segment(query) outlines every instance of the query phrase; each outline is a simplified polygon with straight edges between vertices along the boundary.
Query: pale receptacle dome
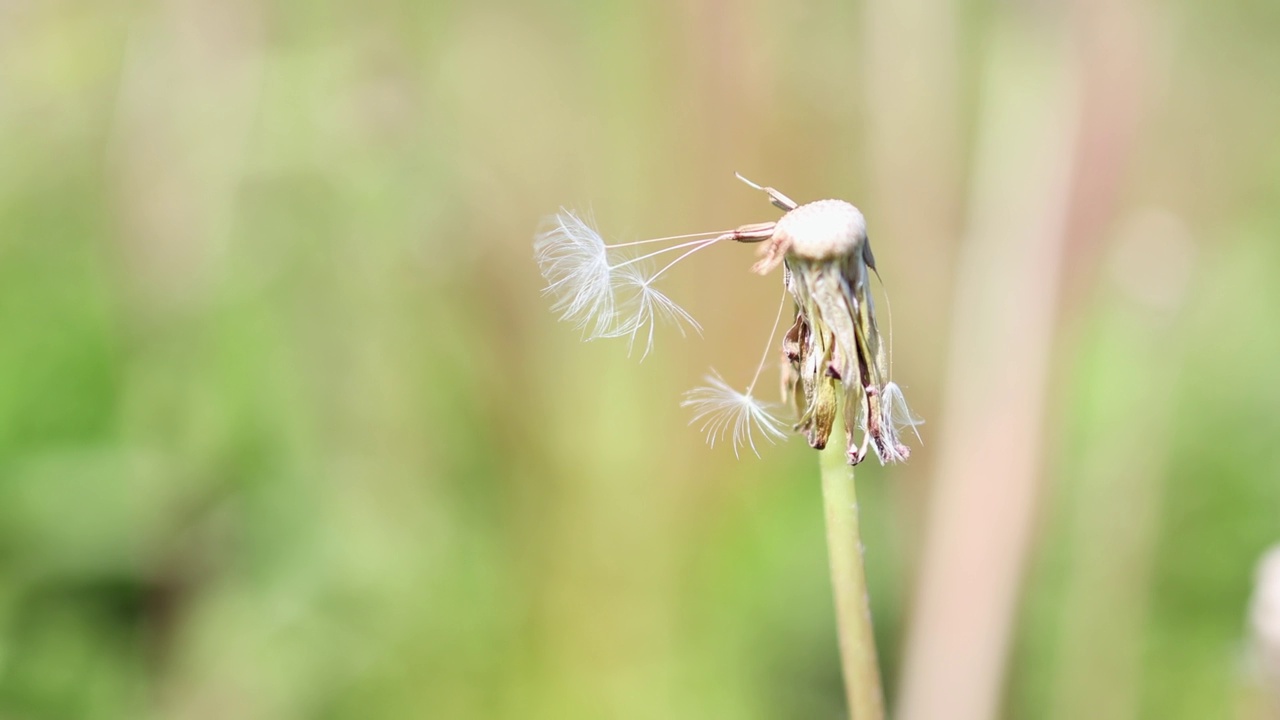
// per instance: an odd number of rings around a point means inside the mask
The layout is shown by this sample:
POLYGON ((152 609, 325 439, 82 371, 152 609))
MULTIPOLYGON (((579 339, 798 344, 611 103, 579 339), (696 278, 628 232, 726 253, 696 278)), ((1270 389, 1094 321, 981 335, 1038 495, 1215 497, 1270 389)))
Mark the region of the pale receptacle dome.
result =
POLYGON ((784 215, 777 223, 775 235, 785 235, 790 241, 789 253, 807 260, 825 260, 848 256, 856 252, 866 237, 866 222, 861 212, 853 205, 843 200, 827 199, 802 205, 784 215))

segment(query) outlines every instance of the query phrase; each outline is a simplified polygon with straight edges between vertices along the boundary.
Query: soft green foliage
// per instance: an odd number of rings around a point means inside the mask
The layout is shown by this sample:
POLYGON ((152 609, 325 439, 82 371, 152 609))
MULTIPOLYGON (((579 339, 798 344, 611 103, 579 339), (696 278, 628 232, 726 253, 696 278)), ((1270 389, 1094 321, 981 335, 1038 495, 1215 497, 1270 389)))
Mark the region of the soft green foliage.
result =
MULTIPOLYGON (((583 343, 544 303, 530 241, 541 217, 565 203, 589 207, 635 238, 733 226, 775 216, 731 176, 738 169, 804 198, 868 193, 859 9, 846 4, 725 6, 732 19, 672 4, 470 2, 52 2, 0 5, 0 716, 31 718, 440 718, 445 719, 838 718, 842 702, 814 456, 798 438, 737 462, 727 448, 706 449, 678 401, 711 362, 731 377, 750 376, 774 311, 778 280, 750 277, 748 249, 708 251, 666 277, 707 329, 705 339, 664 338, 641 366, 616 342, 583 343)), ((1090 540, 1113 528, 1105 486, 1072 480, 1093 466, 1120 475, 1134 454, 1079 455, 1121 429, 1155 471, 1145 583, 1120 587, 1130 633, 1110 638, 1142 660, 1132 691, 1142 718, 1228 717, 1239 688, 1251 567, 1265 545, 1280 541, 1280 335, 1275 328, 1280 146, 1276 129, 1280 50, 1274 9, 1198 2, 1164 9, 1191 14, 1203 36, 1169 41, 1178 80, 1163 86, 1125 198, 1177 207, 1199 247, 1187 296, 1150 335, 1105 278, 1085 286, 1083 309, 1061 334, 1047 473, 1052 491, 1011 679, 1009 716, 1035 718, 1070 704, 1071 628, 1109 627, 1089 601, 1090 540), (1124 395, 1156 363, 1160 385, 1124 395), (1149 398, 1166 414, 1149 433, 1149 398)), ((930 460, 931 423, 906 468, 858 470, 872 599, 890 703, 930 460)), ((941 411, 931 348, 950 332, 909 300, 921 277, 946 277, 948 258, 912 253, 912 237, 876 237, 877 260, 898 300, 898 378, 926 419, 941 411)), ((961 49, 969 62, 981 48, 982 12, 967 21, 961 49)), ((859 203, 875 227, 875 203, 859 203)))

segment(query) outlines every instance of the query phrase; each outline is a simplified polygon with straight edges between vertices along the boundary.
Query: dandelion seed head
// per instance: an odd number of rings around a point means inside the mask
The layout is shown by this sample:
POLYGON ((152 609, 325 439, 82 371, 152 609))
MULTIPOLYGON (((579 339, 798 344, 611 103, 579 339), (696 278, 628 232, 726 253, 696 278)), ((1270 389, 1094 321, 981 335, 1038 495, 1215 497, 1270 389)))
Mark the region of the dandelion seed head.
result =
POLYGON ((814 448, 825 447, 831 433, 838 393, 845 408, 849 462, 859 464, 871 448, 883 464, 906 461, 911 450, 900 441, 900 431, 909 425, 914 433, 920 421, 909 413, 900 387, 890 381, 889 366, 879 330, 868 276, 875 263, 868 244, 865 218, 854 205, 841 200, 822 200, 793 208, 777 222, 775 231, 754 270, 763 273, 780 263, 785 264, 784 282, 797 303, 796 323, 787 335, 794 338, 786 352, 790 366, 785 380, 800 408, 799 427, 814 448), (857 443, 852 428, 862 428, 863 440, 857 443))
POLYGON ((705 434, 708 444, 713 447, 717 441, 732 443, 735 455, 739 456, 742 448, 750 448, 753 453, 759 456, 755 441, 757 435, 771 443, 786 437, 785 424, 774 413, 775 405, 761 401, 752 395, 750 389, 745 393, 739 392, 727 384, 715 370, 704 378, 707 384, 686 392, 682 407, 691 408, 694 414, 690 424, 700 424, 700 430, 705 434))

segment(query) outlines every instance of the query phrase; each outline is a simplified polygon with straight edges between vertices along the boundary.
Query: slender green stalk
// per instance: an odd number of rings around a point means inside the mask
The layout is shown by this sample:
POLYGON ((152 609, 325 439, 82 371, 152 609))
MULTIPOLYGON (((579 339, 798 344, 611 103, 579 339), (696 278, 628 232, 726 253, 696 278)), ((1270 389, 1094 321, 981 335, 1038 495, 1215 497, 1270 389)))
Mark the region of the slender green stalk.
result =
POLYGON ((821 454, 821 470, 830 571, 833 587, 839 647, 849 712, 852 720, 884 720, 884 704, 865 574, 854 473, 846 463, 843 443, 833 441, 821 454))

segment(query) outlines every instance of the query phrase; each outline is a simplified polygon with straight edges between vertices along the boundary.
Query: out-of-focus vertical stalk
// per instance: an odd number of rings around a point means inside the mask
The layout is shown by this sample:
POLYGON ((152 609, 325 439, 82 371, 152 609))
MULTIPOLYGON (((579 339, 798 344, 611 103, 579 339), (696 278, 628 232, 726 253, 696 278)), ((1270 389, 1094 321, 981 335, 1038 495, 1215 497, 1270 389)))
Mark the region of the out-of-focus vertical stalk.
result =
POLYGON ((833 588, 839 646, 848 707, 852 720, 881 720, 884 716, 884 704, 864 564, 854 472, 846 463, 844 443, 832 442, 821 454, 821 473, 830 570, 833 588))
POLYGON ((112 190, 120 223, 119 252, 127 279, 123 284, 134 315, 144 320, 205 301, 218 269, 222 268, 240 182, 245 167, 262 86, 264 55, 263 11, 254 2, 197 0, 190 2, 164 2, 142 6, 131 21, 111 137, 112 190))
POLYGON ((997 716, 1040 483, 1042 428, 1054 335, 1070 269, 1089 271, 1096 259, 1097 237, 1109 221, 1123 167, 1136 134, 1146 48, 1140 2, 1110 3, 1088 1, 1070 8, 1036 5, 1014 6, 990 27, 989 54, 984 63, 967 237, 958 256, 943 411, 934 427, 941 427, 916 600, 906 643, 900 713, 905 720, 983 720, 997 716))
POLYGON ((1042 422, 1065 243, 1077 125, 1076 64, 1059 18, 1026 18, 996 21, 984 65, 969 231, 958 257, 943 412, 935 426, 942 428, 933 463, 934 477, 915 605, 906 641, 900 711, 902 720, 986 720, 997 716, 1007 654, 1031 532, 1041 461, 1042 422))
POLYGON ((1141 655, 1166 466, 1173 440, 1174 397, 1169 389, 1180 385, 1187 332, 1176 324, 1193 266, 1193 244, 1187 227, 1175 216, 1162 210, 1136 214, 1122 231, 1112 264, 1115 291, 1103 297, 1104 317, 1090 325, 1097 357, 1090 365, 1090 398, 1078 438, 1079 458, 1065 463, 1074 470, 1057 495, 1066 498, 1064 535, 1072 560, 1056 593, 1061 612, 1055 616, 1057 661, 1049 707, 1036 708, 1035 714, 1055 720, 1119 720, 1138 716, 1141 655))

